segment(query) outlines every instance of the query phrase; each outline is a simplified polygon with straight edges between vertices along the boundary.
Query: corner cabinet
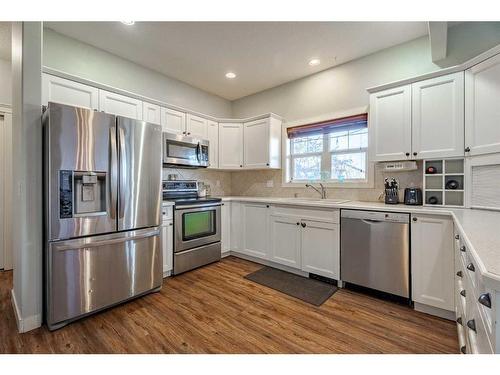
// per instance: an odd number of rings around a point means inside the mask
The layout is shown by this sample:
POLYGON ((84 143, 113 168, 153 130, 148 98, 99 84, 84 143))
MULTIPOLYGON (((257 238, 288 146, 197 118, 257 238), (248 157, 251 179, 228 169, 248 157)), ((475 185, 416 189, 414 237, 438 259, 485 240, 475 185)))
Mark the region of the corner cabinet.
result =
POLYGON ((414 302, 449 311, 454 311, 454 284, 453 223, 451 218, 432 215, 412 215, 411 228, 411 248, 412 298, 414 302))
POLYGON ((266 118, 244 123, 244 168, 250 169, 280 168, 281 164, 281 121, 271 117, 266 118))
POLYGON ((239 169, 243 168, 243 123, 219 123, 219 169, 239 169))
POLYGON ((472 67, 465 72, 465 149, 468 155, 477 155, 500 152, 500 107, 499 103, 500 93, 500 54, 499 54, 472 67))

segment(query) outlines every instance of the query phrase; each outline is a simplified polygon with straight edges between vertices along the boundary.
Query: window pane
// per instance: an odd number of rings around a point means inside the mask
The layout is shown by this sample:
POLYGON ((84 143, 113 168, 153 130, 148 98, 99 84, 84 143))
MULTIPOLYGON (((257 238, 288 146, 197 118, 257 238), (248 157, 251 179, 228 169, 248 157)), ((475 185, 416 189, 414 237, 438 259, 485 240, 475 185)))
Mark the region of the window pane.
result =
POLYGON ((334 132, 330 133, 330 151, 347 150, 349 147, 348 131, 336 131, 338 132, 334 132))
POLYGON ((337 154, 331 154, 331 178, 335 180, 366 179, 366 152, 359 152, 361 153, 337 154))
POLYGON ((292 159, 293 165, 293 179, 300 180, 319 180, 321 177, 321 156, 310 156, 308 157, 297 157, 292 159))
POLYGON ((291 153, 293 154, 314 153, 319 152, 323 152, 323 135, 315 135, 313 136, 295 138, 291 140, 291 153))
POLYGON ((362 128, 362 129, 338 131, 334 131, 329 134, 330 140, 330 151, 338 151, 354 149, 367 148, 368 144, 368 137, 367 128, 362 128))
POLYGON ((349 132, 349 149, 354 149, 365 148, 367 147, 368 139, 367 129, 365 127, 364 129, 360 129, 354 130, 349 132))

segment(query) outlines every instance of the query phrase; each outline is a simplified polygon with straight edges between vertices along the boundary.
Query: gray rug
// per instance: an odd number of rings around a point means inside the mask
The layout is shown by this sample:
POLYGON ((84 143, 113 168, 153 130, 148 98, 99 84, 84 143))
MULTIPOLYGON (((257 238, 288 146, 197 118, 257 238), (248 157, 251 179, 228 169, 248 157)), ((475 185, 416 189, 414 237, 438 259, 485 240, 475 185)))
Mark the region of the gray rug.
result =
POLYGON ((339 289, 337 287, 328 283, 300 276, 270 267, 264 267, 256 271, 245 276, 245 278, 252 281, 276 290, 316 306, 320 306, 339 289))

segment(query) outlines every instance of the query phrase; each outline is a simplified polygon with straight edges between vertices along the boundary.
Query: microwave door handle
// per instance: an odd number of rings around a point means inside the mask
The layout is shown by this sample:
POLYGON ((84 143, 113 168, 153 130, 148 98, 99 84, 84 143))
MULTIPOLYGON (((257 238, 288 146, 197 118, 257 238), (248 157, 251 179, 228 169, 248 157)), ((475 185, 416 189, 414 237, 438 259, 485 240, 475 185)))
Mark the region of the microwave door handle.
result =
POLYGON ((201 146, 199 141, 196 147, 196 154, 198 162, 199 164, 201 161, 201 146))

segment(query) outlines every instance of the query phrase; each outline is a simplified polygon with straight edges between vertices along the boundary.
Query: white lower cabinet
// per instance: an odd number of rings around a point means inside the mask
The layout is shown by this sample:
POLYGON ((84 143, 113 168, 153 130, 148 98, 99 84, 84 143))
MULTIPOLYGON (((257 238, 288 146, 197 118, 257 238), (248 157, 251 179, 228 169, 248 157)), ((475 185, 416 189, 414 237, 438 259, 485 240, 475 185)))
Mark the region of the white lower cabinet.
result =
POLYGON ((163 276, 169 276, 169 275, 173 268, 173 220, 169 220, 163 221, 161 228, 161 242, 162 246, 163 266, 163 276))
POLYGON ((268 225, 268 211, 269 205, 256 203, 246 203, 242 205, 242 247, 240 252, 254 257, 266 259, 268 258, 268 225))
POLYGON ((301 268, 301 260, 300 219, 292 217, 276 216, 272 215, 270 218, 270 260, 285 265, 296 268, 301 268))
POLYGON ((411 232, 412 295, 415 302, 445 310, 454 311, 454 286, 453 223, 451 218, 432 215, 412 215, 411 232))
POLYGON ((301 226, 301 243, 302 265, 302 270, 311 273, 338 280, 340 275, 340 247, 339 224, 313 221, 302 221, 301 226))
POLYGON ((221 250, 222 256, 228 253, 231 249, 231 202, 223 202, 221 209, 221 250))

